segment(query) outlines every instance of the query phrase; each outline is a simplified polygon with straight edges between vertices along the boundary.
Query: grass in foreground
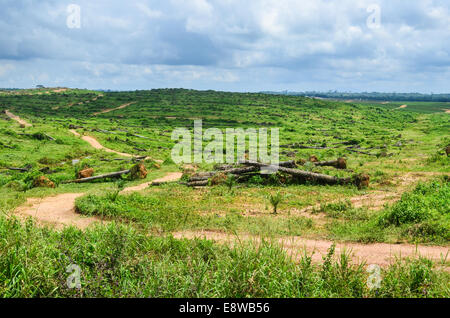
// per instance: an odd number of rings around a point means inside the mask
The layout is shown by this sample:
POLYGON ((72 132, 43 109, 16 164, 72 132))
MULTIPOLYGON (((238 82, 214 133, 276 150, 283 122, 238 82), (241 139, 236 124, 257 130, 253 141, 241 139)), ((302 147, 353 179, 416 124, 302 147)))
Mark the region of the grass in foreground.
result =
POLYGON ((347 255, 340 255, 335 259, 333 247, 325 258, 323 265, 313 265, 310 256, 305 255, 299 263, 294 263, 280 248, 267 242, 258 247, 247 245, 240 245, 233 249, 204 240, 177 240, 170 237, 151 237, 137 232, 129 226, 112 224, 83 232, 70 227, 61 232, 38 228, 30 220, 25 224, 0 215, 0 296, 6 297, 244 297, 450 297, 450 275, 435 268, 433 263, 424 259, 396 263, 381 272, 380 289, 369 289, 367 282, 370 275, 363 266, 351 264, 347 255), (67 287, 67 280, 70 274, 66 270, 71 263, 80 266, 81 289, 71 289, 67 287))

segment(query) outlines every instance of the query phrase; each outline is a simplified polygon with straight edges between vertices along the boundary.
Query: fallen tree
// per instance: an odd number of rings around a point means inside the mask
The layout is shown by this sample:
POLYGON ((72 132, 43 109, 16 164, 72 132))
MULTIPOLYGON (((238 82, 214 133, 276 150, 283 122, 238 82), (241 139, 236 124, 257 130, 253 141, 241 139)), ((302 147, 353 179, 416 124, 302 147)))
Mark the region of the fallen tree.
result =
POLYGON ((142 163, 136 163, 138 164, 134 165, 131 169, 114 172, 91 177, 81 178, 73 180, 62 182, 65 183, 84 183, 96 180, 110 178, 116 178, 126 174, 130 174, 130 178, 134 180, 135 179, 144 179, 147 175, 147 171, 145 167, 142 163))
POLYGON ((6 169, 14 171, 27 172, 32 168, 22 168, 10 167, 6 167, 6 169))
POLYGON ((246 161, 241 164, 262 168, 268 169, 272 169, 275 171, 285 172, 286 173, 293 176, 302 178, 311 181, 316 182, 333 185, 338 184, 347 184, 351 182, 351 178, 340 178, 323 174, 316 173, 297 169, 287 168, 286 167, 270 165, 257 162, 250 161, 246 161))
POLYGON ((62 182, 65 183, 82 183, 89 182, 95 180, 109 178, 113 178, 118 177, 122 175, 127 174, 131 172, 131 169, 127 169, 129 170, 125 170, 111 173, 105 174, 100 175, 86 178, 78 179, 62 182))

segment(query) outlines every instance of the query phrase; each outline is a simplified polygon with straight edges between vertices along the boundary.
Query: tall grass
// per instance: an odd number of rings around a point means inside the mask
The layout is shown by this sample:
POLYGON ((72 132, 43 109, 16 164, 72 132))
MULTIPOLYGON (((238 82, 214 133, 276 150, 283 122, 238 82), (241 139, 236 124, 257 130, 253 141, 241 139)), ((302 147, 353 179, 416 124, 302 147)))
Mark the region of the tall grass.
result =
POLYGON ((232 248, 215 244, 205 240, 177 240, 171 237, 153 237, 137 232, 131 227, 114 223, 82 232, 73 228, 67 228, 61 232, 36 227, 31 221, 24 223, 0 215, 0 296, 5 297, 449 297, 449 274, 433 269, 433 264, 425 260, 397 263, 382 272, 382 283, 380 289, 372 290, 367 285, 368 274, 363 266, 352 264, 347 254, 335 256, 331 248, 322 265, 313 265, 311 255, 305 255, 295 263, 277 246, 267 241, 258 246, 240 244, 232 248), (79 265, 81 289, 69 289, 67 279, 71 273, 65 272, 70 264, 79 265))

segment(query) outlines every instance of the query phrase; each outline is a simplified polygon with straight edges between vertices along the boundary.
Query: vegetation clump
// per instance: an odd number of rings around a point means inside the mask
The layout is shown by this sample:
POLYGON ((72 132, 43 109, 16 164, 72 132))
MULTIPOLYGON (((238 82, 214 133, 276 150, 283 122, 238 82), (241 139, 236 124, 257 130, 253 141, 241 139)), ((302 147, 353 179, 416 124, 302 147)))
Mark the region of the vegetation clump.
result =
POLYGON ((420 184, 411 192, 406 193, 402 196, 401 200, 394 204, 380 219, 380 223, 386 225, 402 226, 407 225, 416 225, 414 226, 408 226, 408 232, 419 234, 437 234, 442 233, 446 239, 450 240, 450 212, 449 207, 450 187, 449 182, 435 181, 430 183, 420 184))
POLYGON ((278 205, 280 204, 283 198, 280 192, 275 193, 277 194, 270 194, 269 197, 269 201, 273 208, 273 214, 277 214, 278 205))
POLYGON ((55 183, 47 178, 48 177, 42 176, 40 176, 35 179, 34 179, 33 183, 33 187, 42 187, 51 188, 55 188, 55 183))
POLYGON ((130 176, 131 180, 144 179, 146 178, 148 172, 144 164, 142 163, 138 163, 131 168, 130 172, 130 176))

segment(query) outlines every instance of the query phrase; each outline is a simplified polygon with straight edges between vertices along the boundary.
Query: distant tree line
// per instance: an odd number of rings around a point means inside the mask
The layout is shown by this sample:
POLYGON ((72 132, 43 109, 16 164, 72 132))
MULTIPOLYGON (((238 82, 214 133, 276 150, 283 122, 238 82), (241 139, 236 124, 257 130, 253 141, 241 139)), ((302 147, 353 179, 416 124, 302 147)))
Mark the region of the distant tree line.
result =
POLYGON ((313 97, 335 99, 358 99, 365 100, 388 101, 417 101, 450 102, 450 94, 432 94, 410 93, 391 93, 369 92, 356 93, 340 92, 318 92, 314 91, 304 92, 290 92, 286 91, 280 92, 261 92, 266 94, 289 95, 296 96, 313 97))

